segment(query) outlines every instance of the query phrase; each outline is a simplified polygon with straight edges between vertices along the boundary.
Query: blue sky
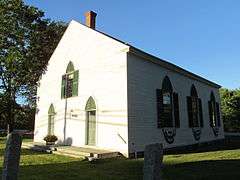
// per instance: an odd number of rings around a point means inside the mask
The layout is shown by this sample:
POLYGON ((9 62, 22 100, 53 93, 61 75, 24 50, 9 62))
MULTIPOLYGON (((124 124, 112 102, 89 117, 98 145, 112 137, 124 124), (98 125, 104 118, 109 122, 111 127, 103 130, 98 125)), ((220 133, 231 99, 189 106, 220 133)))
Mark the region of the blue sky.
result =
POLYGON ((130 0, 113 1, 107 0, 50 0, 25 0, 26 4, 33 5, 43 10, 47 18, 68 22, 73 19, 84 23, 84 12, 91 10, 97 12, 97 29, 129 43, 147 52, 169 61, 190 71, 217 83, 223 86, 231 89, 240 87, 240 25, 240 10, 240 1, 236 0, 203 0, 199 1, 193 0, 130 0))

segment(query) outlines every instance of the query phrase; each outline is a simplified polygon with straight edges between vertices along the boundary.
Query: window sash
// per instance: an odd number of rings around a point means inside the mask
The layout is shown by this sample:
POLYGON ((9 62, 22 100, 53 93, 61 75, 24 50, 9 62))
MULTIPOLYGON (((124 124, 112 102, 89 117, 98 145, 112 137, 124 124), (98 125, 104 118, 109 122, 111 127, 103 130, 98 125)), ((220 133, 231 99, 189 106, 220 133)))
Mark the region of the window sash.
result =
POLYGON ((62 79, 61 98, 66 98, 73 97, 78 95, 78 77, 79 71, 77 70, 78 71, 69 72, 71 73, 66 73, 66 74, 62 76, 62 79))
POLYGON ((189 96, 187 97, 188 113, 189 123, 189 127, 203 127, 202 107, 199 106, 202 106, 201 101, 200 103, 201 99, 196 97, 189 96))
POLYGON ((49 114, 48 117, 48 133, 49 135, 53 135, 54 133, 54 114, 49 114))

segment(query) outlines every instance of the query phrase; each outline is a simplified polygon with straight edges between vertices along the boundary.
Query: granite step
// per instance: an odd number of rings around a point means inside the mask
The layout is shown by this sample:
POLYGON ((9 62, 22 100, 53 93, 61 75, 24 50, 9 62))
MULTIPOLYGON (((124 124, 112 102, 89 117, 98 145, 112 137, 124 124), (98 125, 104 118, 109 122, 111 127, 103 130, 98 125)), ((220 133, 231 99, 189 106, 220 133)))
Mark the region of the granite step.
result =
POLYGON ((26 142, 22 144, 22 146, 23 148, 30 149, 30 150, 43 152, 56 154, 58 155, 62 155, 77 158, 86 158, 90 160, 95 159, 101 159, 112 158, 117 157, 122 155, 119 152, 106 150, 101 149, 97 148, 87 147, 83 147, 63 146, 47 146, 43 143, 26 142))

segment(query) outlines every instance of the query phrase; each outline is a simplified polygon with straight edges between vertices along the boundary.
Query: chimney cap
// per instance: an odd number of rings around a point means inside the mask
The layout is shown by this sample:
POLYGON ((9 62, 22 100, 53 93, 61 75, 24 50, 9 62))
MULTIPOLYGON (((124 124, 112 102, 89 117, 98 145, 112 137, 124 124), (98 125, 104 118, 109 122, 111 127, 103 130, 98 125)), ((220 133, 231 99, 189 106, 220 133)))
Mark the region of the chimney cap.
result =
POLYGON ((96 19, 97 14, 95 12, 91 11, 87 11, 85 14, 86 24, 86 26, 91 27, 89 28, 95 29, 95 25, 96 19))
POLYGON ((87 11, 86 13, 85 11, 85 16, 89 16, 90 15, 96 17, 97 15, 97 13, 93 11, 87 11))

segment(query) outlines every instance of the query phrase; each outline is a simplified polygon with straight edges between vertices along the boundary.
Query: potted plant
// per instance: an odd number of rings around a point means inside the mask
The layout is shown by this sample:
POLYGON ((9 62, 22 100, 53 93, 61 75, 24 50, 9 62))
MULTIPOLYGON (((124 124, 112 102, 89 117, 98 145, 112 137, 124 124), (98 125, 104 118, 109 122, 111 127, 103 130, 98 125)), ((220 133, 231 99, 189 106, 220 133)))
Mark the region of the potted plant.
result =
POLYGON ((57 136, 53 135, 48 135, 44 137, 44 141, 46 141, 46 145, 54 145, 57 140, 58 140, 57 136))

